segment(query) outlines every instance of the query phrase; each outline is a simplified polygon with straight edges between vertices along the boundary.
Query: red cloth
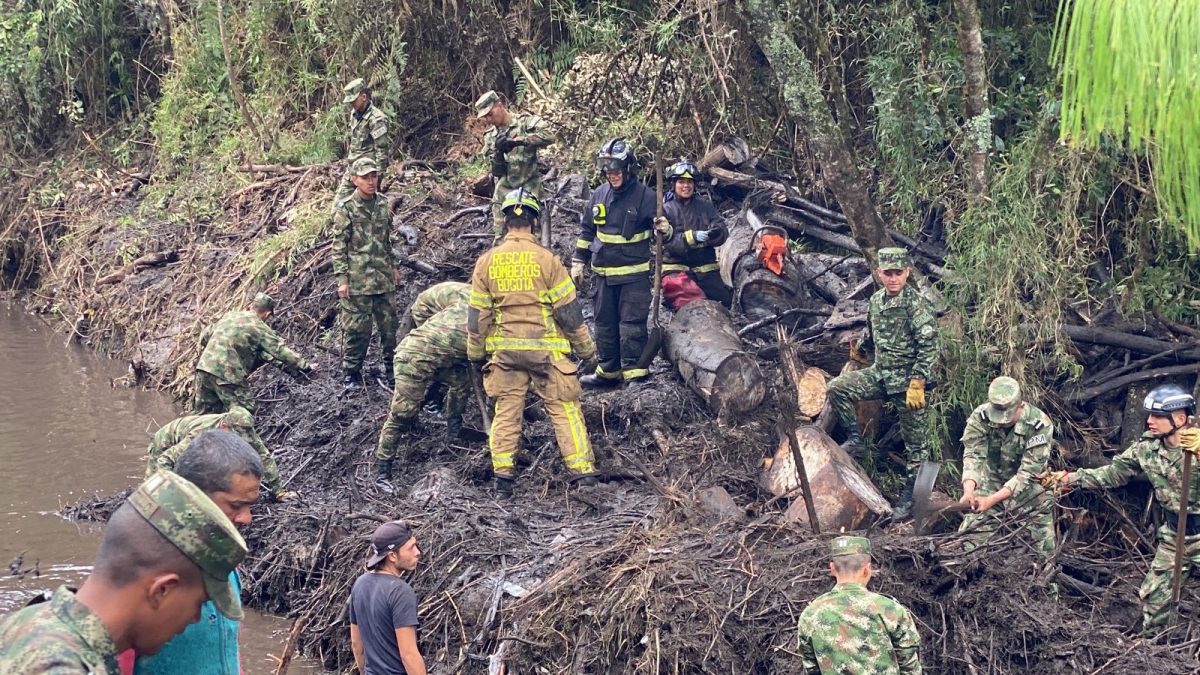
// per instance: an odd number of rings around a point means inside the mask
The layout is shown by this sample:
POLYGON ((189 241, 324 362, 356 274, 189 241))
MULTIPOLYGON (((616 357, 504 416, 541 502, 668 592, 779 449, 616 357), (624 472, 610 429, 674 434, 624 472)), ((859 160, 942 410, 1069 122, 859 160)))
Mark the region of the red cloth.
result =
POLYGON ((664 298, 673 311, 677 311, 690 302, 701 299, 705 299, 706 295, 696 282, 686 272, 677 272, 664 275, 662 281, 662 291, 664 298))
POLYGON ((134 649, 129 649, 119 654, 118 659, 121 675, 133 675, 136 656, 134 649))
POLYGON ((787 239, 779 234, 764 234, 757 245, 756 249, 758 260, 776 275, 782 274, 787 248, 787 239))

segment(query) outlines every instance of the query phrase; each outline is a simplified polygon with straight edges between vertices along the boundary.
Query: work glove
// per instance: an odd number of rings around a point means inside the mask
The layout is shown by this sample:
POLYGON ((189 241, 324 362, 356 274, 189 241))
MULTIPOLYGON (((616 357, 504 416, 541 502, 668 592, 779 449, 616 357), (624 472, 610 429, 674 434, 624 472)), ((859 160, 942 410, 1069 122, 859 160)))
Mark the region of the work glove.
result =
POLYGON ((926 407, 925 392, 925 385, 923 381, 912 379, 910 383, 909 387, 906 393, 906 397, 905 401, 907 409, 915 411, 920 410, 926 407))
POLYGON ((1061 493, 1069 491, 1070 487, 1067 471, 1057 470, 1049 470, 1041 474, 1034 474, 1034 477, 1045 490, 1055 493, 1061 493))
POLYGON ((866 356, 862 351, 858 349, 858 339, 854 339, 850 341, 849 354, 850 359, 865 366, 870 366, 869 362, 866 356))
POLYGON ((709 234, 708 231, 704 231, 695 231, 693 237, 698 242, 707 242, 709 238, 709 234))
POLYGON ((1182 448, 1191 454, 1195 457, 1200 457, 1200 429, 1191 427, 1184 428, 1179 431, 1179 436, 1182 448))
POLYGON ((273 491, 271 495, 273 501, 278 502, 285 502, 294 500, 299 495, 296 492, 287 490, 283 488, 280 488, 273 491))
POLYGON ((507 153, 522 143, 512 139, 503 138, 498 140, 497 140, 495 145, 497 153, 507 153))
POLYGON ((667 218, 662 216, 660 216, 653 219, 653 230, 656 234, 660 235, 665 239, 670 237, 673 232, 672 228, 667 218))
POLYGON ((594 373, 598 366, 598 361, 597 356, 594 354, 582 359, 578 367, 578 373, 581 375, 589 375, 594 373))
POLYGON ((586 262, 578 260, 573 260, 571 265, 570 276, 573 282, 577 287, 581 287, 584 281, 586 269, 586 262))

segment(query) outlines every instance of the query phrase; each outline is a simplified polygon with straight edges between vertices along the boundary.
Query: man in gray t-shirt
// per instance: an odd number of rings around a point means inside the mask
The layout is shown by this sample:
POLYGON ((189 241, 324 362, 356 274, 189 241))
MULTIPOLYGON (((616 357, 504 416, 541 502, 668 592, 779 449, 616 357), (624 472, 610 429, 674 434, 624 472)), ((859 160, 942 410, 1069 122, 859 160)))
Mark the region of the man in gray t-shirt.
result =
POLYGON ((414 571, 419 561, 420 552, 409 528, 401 520, 380 524, 371 537, 372 554, 366 565, 368 571, 357 579, 351 591, 350 612, 350 635, 353 653, 359 673, 363 675, 426 675, 425 665, 417 645, 416 630, 418 624, 416 596, 411 586, 399 577, 402 573, 414 571))

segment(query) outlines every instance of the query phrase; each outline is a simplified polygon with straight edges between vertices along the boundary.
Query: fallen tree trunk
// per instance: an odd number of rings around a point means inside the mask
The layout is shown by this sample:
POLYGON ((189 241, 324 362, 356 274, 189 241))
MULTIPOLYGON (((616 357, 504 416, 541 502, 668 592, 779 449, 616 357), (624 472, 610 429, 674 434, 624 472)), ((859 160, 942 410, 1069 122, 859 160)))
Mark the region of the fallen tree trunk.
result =
MULTIPOLYGON (((828 434, 816 426, 804 425, 794 430, 814 498, 814 505, 821 528, 829 532, 858 529, 870 513, 886 515, 891 513, 891 507, 860 466, 851 459, 828 434)), ((779 446, 765 464, 763 479, 765 486, 775 495, 783 495, 799 488, 799 478, 789 439, 791 434, 781 430, 779 446)), ((791 523, 808 523, 807 507, 802 497, 796 497, 783 516, 783 521, 791 523)))
POLYGON ((718 301, 698 300, 689 303, 675 313, 671 323, 665 330, 664 340, 665 352, 688 386, 700 396, 710 408, 719 415, 727 413, 742 413, 757 407, 762 401, 766 392, 766 383, 754 357, 744 352, 728 312, 718 301))
POLYGON ((751 159, 751 151, 744 139, 736 136, 729 136, 705 155, 697 164, 697 168, 702 172, 706 172, 715 167, 722 167, 737 168, 751 159))
POLYGON ((238 166, 236 171, 250 173, 287 174, 305 173, 310 170, 331 167, 332 163, 297 166, 278 164, 259 164, 247 163, 238 166))
POLYGON ((118 283, 128 276, 148 267, 167 264, 178 259, 178 252, 173 250, 143 255, 120 269, 97 280, 94 286, 100 286, 118 283))
POLYGON ((1134 352, 1151 355, 1180 348, 1176 355, 1178 359, 1191 361, 1200 360, 1200 349, 1193 344, 1175 343, 1117 331, 1084 326, 1064 325, 1061 330, 1073 341, 1105 345, 1124 348, 1134 352))

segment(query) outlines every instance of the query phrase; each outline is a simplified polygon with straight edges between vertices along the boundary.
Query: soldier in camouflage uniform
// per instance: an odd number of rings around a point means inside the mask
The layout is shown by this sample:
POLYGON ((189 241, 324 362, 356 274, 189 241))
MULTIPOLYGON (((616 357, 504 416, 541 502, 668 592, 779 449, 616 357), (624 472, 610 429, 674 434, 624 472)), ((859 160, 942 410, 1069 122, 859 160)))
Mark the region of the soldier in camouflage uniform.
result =
POLYGON ((0 674, 53 673, 57 675, 120 675, 117 654, 133 647, 139 654, 156 654, 172 637, 197 620, 201 605, 210 598, 221 613, 239 621, 242 617, 240 602, 229 583, 229 575, 247 554, 246 544, 231 522, 210 498, 192 484, 165 470, 145 481, 113 515, 105 530, 92 572, 76 593, 61 585, 50 599, 0 618, 0 674))
POLYGON ((840 536, 832 541, 830 571, 838 582, 833 589, 813 600, 798 619, 798 646, 804 671, 807 675, 833 675, 846 673, 880 675, 918 674, 922 672, 918 654, 920 639, 915 623, 907 609, 890 597, 871 592, 865 588, 872 575, 870 541, 864 537, 840 536))
POLYGON ((518 188, 523 188, 540 201, 542 197, 541 177, 538 168, 537 151, 553 143, 553 137, 546 124, 540 117, 527 113, 508 110, 496 91, 487 91, 474 104, 477 117, 494 125, 485 132, 483 154, 490 159, 492 175, 496 178, 492 207, 494 223, 494 233, 496 242, 504 236, 504 218, 501 208, 505 195, 518 188))
POLYGON ((393 357, 396 343, 396 316, 394 308, 394 294, 399 278, 391 236, 391 214, 384 199, 377 196, 378 166, 372 158, 359 158, 352 166, 352 180, 356 187, 355 192, 335 205, 332 232, 332 252, 334 272, 337 278, 340 316, 345 337, 345 346, 343 359, 344 381, 347 387, 357 387, 362 381, 361 369, 369 346, 373 325, 378 327, 385 378, 392 382, 393 357))
POLYGON ((155 433, 147 451, 147 478, 160 469, 173 470, 176 461, 198 435, 213 428, 231 431, 239 436, 256 450, 264 466, 263 481, 272 497, 278 500, 290 498, 294 494, 283 489, 276 462, 255 430, 253 416, 241 406, 234 405, 227 413, 184 416, 170 422, 155 433))
POLYGON ((343 103, 351 107, 347 148, 347 165, 342 177, 333 202, 335 206, 354 192, 355 186, 351 178, 351 168, 356 160, 363 157, 371 158, 381 170, 386 168, 388 154, 391 144, 388 116, 373 103, 370 90, 363 78, 357 78, 344 87, 343 103))
POLYGON ((200 335, 199 344, 203 351, 196 366, 194 412, 198 414, 212 414, 228 412, 236 404, 252 414, 256 408, 256 402, 246 379, 265 362, 273 363, 293 376, 314 373, 319 368, 316 363, 309 363, 286 345, 265 322, 273 313, 276 302, 269 296, 260 292, 244 311, 235 311, 225 314, 218 322, 207 327, 200 335))
POLYGON ((449 388, 445 409, 447 417, 447 441, 457 439, 462 429, 462 417, 466 407, 469 379, 467 355, 467 313, 471 290, 470 284, 444 281, 419 294, 410 310, 411 320, 415 327, 401 340, 395 355, 395 386, 388 416, 381 432, 376 451, 377 484, 383 491, 391 493, 390 479, 398 438, 412 427, 428 390, 435 380, 445 383, 449 388))
POLYGON ((1001 518, 1000 510, 991 508, 1003 502, 1007 511, 1020 513, 1027 522, 1028 530, 1043 557, 1051 557, 1055 548, 1055 531, 1052 496, 1044 490, 1035 477, 1045 472, 1050 458, 1053 436, 1053 425, 1046 414, 1022 399, 1019 384, 1013 378, 1001 376, 992 381, 988 393, 988 402, 976 408, 970 416, 961 439, 963 444, 962 503, 975 512, 965 517, 960 530, 978 533, 980 541, 995 531, 1001 518))
POLYGON ((850 357, 865 364, 867 360, 862 350, 874 348, 876 358, 874 365, 833 378, 827 388, 829 402, 846 434, 846 441, 841 446, 853 456, 861 456, 866 450, 856 419, 854 403, 864 400, 883 399, 898 411, 901 434, 907 451, 909 473, 903 493, 893 512, 893 518, 898 521, 906 520, 911 514, 916 469, 929 457, 929 424, 925 398, 925 384, 931 380, 934 361, 937 355, 937 328, 934 313, 929 303, 917 290, 906 283, 910 272, 907 250, 899 248, 883 248, 878 251, 879 274, 884 286, 869 299, 866 335, 858 342, 851 341, 850 357))
POLYGON ((1169 618, 1179 509, 1184 508, 1187 513, 1182 578, 1186 583, 1192 567, 1200 562, 1200 463, 1193 462, 1188 500, 1182 505, 1182 452, 1200 455, 1200 430, 1190 425, 1189 416, 1195 414, 1195 402, 1192 396, 1176 384, 1158 386, 1146 396, 1143 405, 1148 414, 1147 431, 1141 439, 1116 456, 1108 466, 1066 473, 1060 471, 1048 472, 1042 477, 1045 486, 1060 490, 1074 487, 1108 489, 1124 486, 1139 474, 1144 474, 1153 488, 1155 497, 1165 512, 1165 521, 1157 533, 1158 545, 1149 570, 1139 590, 1143 614, 1143 634, 1153 634, 1165 629, 1169 618))

